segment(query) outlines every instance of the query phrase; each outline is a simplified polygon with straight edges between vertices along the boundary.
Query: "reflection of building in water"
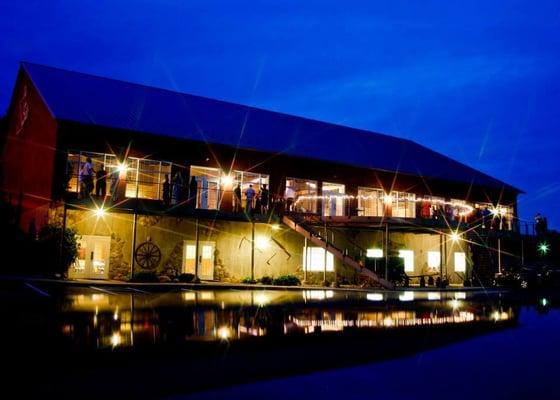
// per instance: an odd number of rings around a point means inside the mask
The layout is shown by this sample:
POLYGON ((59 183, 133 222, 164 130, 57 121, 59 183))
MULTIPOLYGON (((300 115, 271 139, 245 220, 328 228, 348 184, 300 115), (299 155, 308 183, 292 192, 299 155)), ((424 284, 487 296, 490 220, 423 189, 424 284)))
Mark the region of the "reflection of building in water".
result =
POLYGON ((495 310, 487 314, 477 314, 472 311, 461 311, 454 308, 452 312, 436 312, 424 313, 412 310, 400 311, 376 311, 352 313, 347 311, 326 312, 314 310, 299 311, 295 316, 289 316, 289 322, 285 324, 285 333, 287 334, 298 331, 306 333, 313 333, 319 331, 340 331, 350 328, 393 328, 417 326, 458 324, 475 322, 504 321, 512 319, 514 315, 511 309, 507 311, 495 310))
POLYGON ((361 329, 394 329, 418 326, 440 326, 458 324, 472 324, 480 322, 496 323, 514 320, 516 315, 513 309, 492 301, 480 302, 469 301, 463 293, 442 293, 438 292, 418 293, 413 300, 408 292, 398 293, 354 293, 355 300, 364 300, 344 307, 337 299, 339 292, 331 290, 306 290, 287 293, 283 292, 245 291, 240 293, 231 291, 214 291, 167 293, 156 296, 146 294, 118 294, 102 293, 70 295, 62 314, 61 332, 74 345, 95 348, 108 348, 167 343, 177 344, 196 341, 228 341, 260 336, 275 336, 324 332, 339 332, 361 329))

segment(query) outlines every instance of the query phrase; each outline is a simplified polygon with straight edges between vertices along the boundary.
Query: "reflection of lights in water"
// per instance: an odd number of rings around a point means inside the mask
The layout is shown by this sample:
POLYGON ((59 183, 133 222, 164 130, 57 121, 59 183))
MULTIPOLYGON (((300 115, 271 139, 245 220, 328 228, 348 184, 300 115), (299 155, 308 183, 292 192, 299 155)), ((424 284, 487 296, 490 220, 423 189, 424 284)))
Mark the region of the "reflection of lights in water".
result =
POLYGON ((93 319, 93 323, 94 327, 96 327, 98 322, 98 318, 97 315, 98 314, 94 315, 93 319))
POLYGON ((402 301, 410 301, 414 300, 414 292, 410 291, 407 291, 399 295, 399 300, 402 301))
POLYGON ((497 310, 491 314, 491 318, 495 321, 498 321, 505 320, 509 319, 509 314, 506 312, 501 312, 497 310))
POLYGON ((214 298, 214 293, 210 291, 202 291, 204 292, 200 292, 200 300, 213 300, 214 298))
POLYGON ((303 292, 303 295, 304 299, 321 300, 325 299, 326 298, 333 298, 334 294, 335 293, 331 290, 307 290, 303 292))
POLYGON ((428 300, 440 300, 441 298, 441 294, 438 292, 428 292, 428 300))
POLYGON ((122 340, 120 334, 121 333, 115 332, 111 337, 111 343, 113 347, 115 347, 121 344, 122 340))
POLYGON ((374 301, 382 301, 383 299, 383 294, 379 293, 368 293, 366 296, 367 300, 374 301))
POLYGON ((182 295, 183 300, 186 301, 194 301, 196 297, 196 294, 193 292, 183 292, 182 295))
POLYGON ((92 294, 91 296, 91 300, 94 302, 98 302, 104 300, 106 296, 107 295, 101 294, 92 294))
POLYGON ((227 340, 231 335, 231 331, 229 327, 223 326, 225 327, 221 327, 217 330, 217 334, 219 338, 223 340, 227 340))
POLYGON ((114 313, 113 318, 114 320, 118 320, 119 316, 118 306, 117 306, 114 313))
POLYGON ((392 318, 388 317, 387 317, 383 319, 383 326, 389 327, 394 325, 394 322, 392 318))
POLYGON ((541 301, 541 305, 544 307, 546 307, 548 303, 548 300, 546 298, 542 298, 541 301))
POLYGON ((464 292, 455 292, 454 294, 454 298, 457 299, 463 300, 466 299, 466 293, 464 292))
POLYGON ((460 300, 454 299, 450 302, 452 309, 455 310, 456 310, 461 307, 462 304, 460 300))
POLYGON ((281 229, 280 225, 278 224, 272 224, 271 227, 271 229, 277 231, 281 229))
POLYGON ((255 295, 254 300, 257 305, 261 307, 269 303, 270 299, 269 298, 266 294, 261 293, 255 295))

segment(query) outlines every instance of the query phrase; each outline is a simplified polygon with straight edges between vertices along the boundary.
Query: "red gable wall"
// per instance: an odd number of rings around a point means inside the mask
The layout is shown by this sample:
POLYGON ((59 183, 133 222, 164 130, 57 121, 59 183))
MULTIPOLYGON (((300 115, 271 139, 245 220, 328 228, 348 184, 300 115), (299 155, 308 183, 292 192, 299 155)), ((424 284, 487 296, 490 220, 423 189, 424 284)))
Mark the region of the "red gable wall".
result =
POLYGON ((8 194, 12 203, 17 205, 20 219, 20 228, 28 230, 34 220, 37 229, 47 222, 49 205, 52 198, 54 166, 55 164, 57 124, 41 97, 24 71, 20 69, 8 115, 8 129, 2 154, 2 190, 8 194))

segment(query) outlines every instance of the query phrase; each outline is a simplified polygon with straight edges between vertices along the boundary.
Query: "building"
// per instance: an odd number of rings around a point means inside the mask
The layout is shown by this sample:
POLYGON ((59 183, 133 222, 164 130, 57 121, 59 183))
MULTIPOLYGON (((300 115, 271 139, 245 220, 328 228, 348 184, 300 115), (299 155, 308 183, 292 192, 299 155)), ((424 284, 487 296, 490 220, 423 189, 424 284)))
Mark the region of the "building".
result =
MULTIPOLYGON (((165 280, 181 273, 192 273, 204 280, 239 281, 244 278, 294 274, 308 282, 356 282, 363 273, 383 284, 392 259, 403 260, 406 273, 417 283, 420 276, 438 276, 458 285, 472 276, 488 274, 494 266, 477 248, 499 248, 501 238, 516 235, 516 200, 521 190, 411 141, 395 137, 222 101, 28 63, 21 63, 9 111, 2 155, 2 189, 18 207, 20 227, 38 229, 49 221, 76 228, 81 236, 79 260, 68 271, 71 278, 121 279, 140 271, 154 271, 165 280), (91 179, 92 187, 85 190, 87 179, 80 176, 89 157, 97 177, 91 179), (268 206, 261 208, 259 196, 268 189, 268 206), (235 188, 240 186, 241 200, 236 202, 235 188), (105 196, 95 184, 105 182, 105 196), (247 201, 250 185, 256 194, 247 201)), ((490 251, 490 258, 500 265, 501 251, 490 251)))

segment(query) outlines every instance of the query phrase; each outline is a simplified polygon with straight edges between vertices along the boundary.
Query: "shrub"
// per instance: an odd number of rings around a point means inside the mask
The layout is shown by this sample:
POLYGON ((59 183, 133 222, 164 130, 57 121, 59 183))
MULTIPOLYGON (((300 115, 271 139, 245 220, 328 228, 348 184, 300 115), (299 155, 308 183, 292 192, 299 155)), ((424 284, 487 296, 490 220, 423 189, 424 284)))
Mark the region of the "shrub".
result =
POLYGON ((64 275, 72 263, 76 260, 78 253, 77 235, 76 231, 70 228, 66 228, 63 233, 61 226, 54 224, 46 224, 40 231, 38 236, 39 240, 34 245, 36 252, 35 256, 39 256, 41 260, 40 265, 42 265, 41 272, 64 275))
POLYGON ((181 273, 177 278, 179 282, 187 283, 192 282, 194 281, 195 275, 191 273, 181 273))
POLYGON ((241 279, 241 283, 248 284, 252 284, 256 283, 256 281, 250 277, 245 277, 241 279))
POLYGON ((293 275, 285 275, 277 277, 273 280, 273 284, 275 285, 282 286, 297 286, 301 285, 300 279, 297 276, 293 275))
POLYGON ((263 277, 259 279, 259 281, 261 284, 268 285, 272 285, 273 283, 273 278, 269 276, 263 276, 263 277))
POLYGON ((155 272, 147 271, 141 271, 136 273, 135 273, 130 282, 143 282, 152 283, 159 282, 159 279, 155 272))

